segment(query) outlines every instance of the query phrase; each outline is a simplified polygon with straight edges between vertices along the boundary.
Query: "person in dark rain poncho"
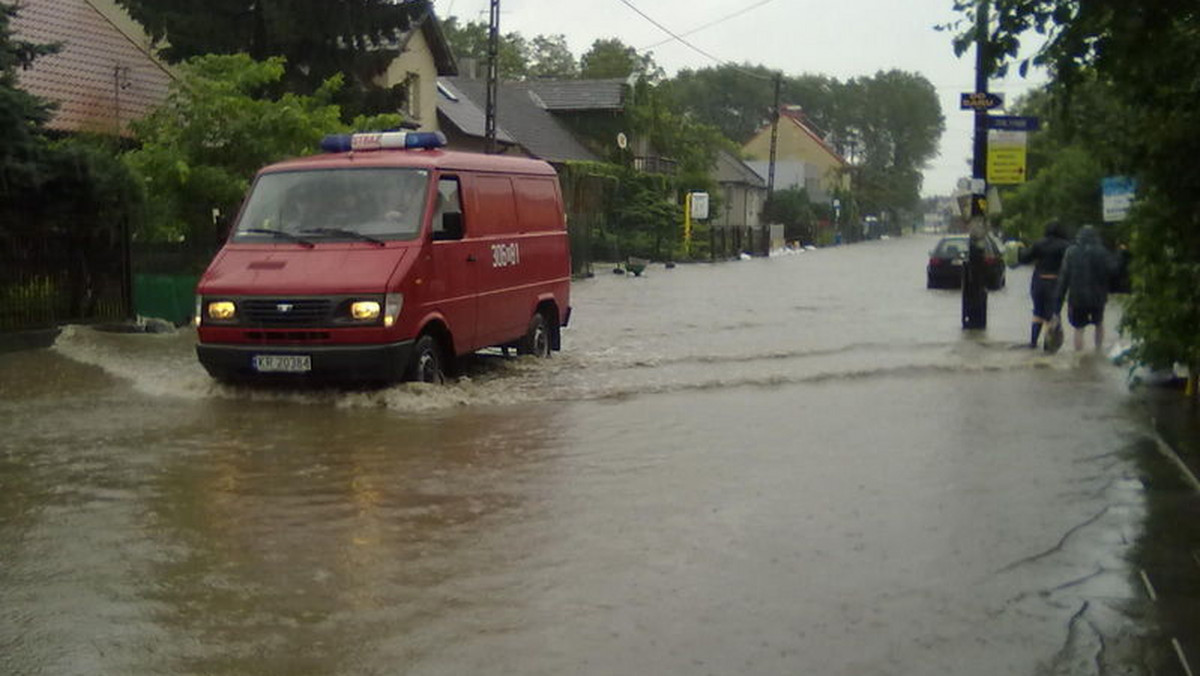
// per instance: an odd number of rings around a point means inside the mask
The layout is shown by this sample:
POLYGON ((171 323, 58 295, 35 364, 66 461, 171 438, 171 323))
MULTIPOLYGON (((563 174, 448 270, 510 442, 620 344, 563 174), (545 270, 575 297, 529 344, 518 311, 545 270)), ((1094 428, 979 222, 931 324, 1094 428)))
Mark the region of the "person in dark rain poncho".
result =
POLYGON ((1034 263, 1034 268, 1031 280, 1030 293, 1033 305, 1033 313, 1029 347, 1036 348, 1044 327, 1050 326, 1056 319, 1060 306, 1057 300, 1058 277, 1065 252, 1070 245, 1070 240, 1064 227, 1055 219, 1046 224, 1043 238, 1037 241, 1029 248, 1020 250, 1018 261, 1023 264, 1034 263))
POLYGON ((1096 228, 1087 224, 1079 232, 1075 242, 1066 251, 1058 280, 1056 296, 1059 307, 1065 296, 1068 308, 1068 319, 1074 330, 1074 345, 1077 352, 1083 349, 1085 327, 1090 324, 1095 326, 1094 345, 1098 352, 1102 347, 1104 336, 1104 312, 1112 279, 1120 269, 1119 259, 1105 247, 1096 228))

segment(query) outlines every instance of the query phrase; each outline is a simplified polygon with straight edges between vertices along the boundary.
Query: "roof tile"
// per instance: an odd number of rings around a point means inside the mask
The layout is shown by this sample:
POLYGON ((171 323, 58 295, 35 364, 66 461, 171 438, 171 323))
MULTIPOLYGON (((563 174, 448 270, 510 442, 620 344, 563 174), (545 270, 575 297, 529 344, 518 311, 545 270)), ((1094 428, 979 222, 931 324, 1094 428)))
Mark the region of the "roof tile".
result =
POLYGON ((12 24, 14 35, 38 43, 58 43, 61 47, 59 53, 38 58, 31 67, 18 73, 19 85, 30 93, 58 104, 57 110, 48 125, 50 129, 73 132, 111 132, 119 126, 124 135, 130 120, 143 117, 165 99, 172 77, 166 69, 111 23, 86 0, 23 0, 12 24))

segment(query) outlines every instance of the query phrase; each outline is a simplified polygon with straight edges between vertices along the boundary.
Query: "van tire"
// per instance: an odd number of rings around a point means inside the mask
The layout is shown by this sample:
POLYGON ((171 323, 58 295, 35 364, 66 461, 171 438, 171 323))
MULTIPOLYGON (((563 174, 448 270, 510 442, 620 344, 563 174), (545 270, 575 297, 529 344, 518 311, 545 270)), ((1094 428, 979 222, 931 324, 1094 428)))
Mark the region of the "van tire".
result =
POLYGON ((539 311, 534 314, 530 321, 526 335, 520 342, 518 346, 518 354, 530 355, 540 358, 548 358, 551 353, 551 334, 549 324, 545 314, 539 311))
POLYGON ((427 333, 421 335, 414 346, 413 353, 406 377, 408 381, 443 385, 445 381, 442 352, 437 340, 431 335, 427 333))

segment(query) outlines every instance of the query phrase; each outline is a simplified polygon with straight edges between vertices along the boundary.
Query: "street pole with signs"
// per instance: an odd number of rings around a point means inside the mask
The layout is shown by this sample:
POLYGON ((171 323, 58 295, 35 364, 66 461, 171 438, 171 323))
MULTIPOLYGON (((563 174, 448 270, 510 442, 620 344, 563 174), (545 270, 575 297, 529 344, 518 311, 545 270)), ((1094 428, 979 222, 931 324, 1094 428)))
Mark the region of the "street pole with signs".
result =
POLYGON ((976 21, 976 84, 974 93, 963 95, 961 108, 974 110, 973 176, 969 228, 970 242, 968 257, 963 270, 961 316, 962 329, 985 329, 987 322, 987 292, 985 280, 984 248, 988 231, 986 201, 987 190, 986 181, 988 110, 1003 104, 999 97, 988 92, 988 26, 989 0, 979 0, 976 21))

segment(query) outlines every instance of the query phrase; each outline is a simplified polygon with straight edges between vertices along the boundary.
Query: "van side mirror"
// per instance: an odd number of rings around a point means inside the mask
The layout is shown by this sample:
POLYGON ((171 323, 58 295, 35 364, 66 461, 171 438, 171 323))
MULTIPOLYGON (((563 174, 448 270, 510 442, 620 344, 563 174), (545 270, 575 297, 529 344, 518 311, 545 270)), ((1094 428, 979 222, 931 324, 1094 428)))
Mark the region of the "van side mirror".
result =
POLYGON ((441 219, 441 228, 435 228, 433 235, 435 240, 455 240, 463 238, 463 216, 461 212, 447 212, 442 214, 441 219))

